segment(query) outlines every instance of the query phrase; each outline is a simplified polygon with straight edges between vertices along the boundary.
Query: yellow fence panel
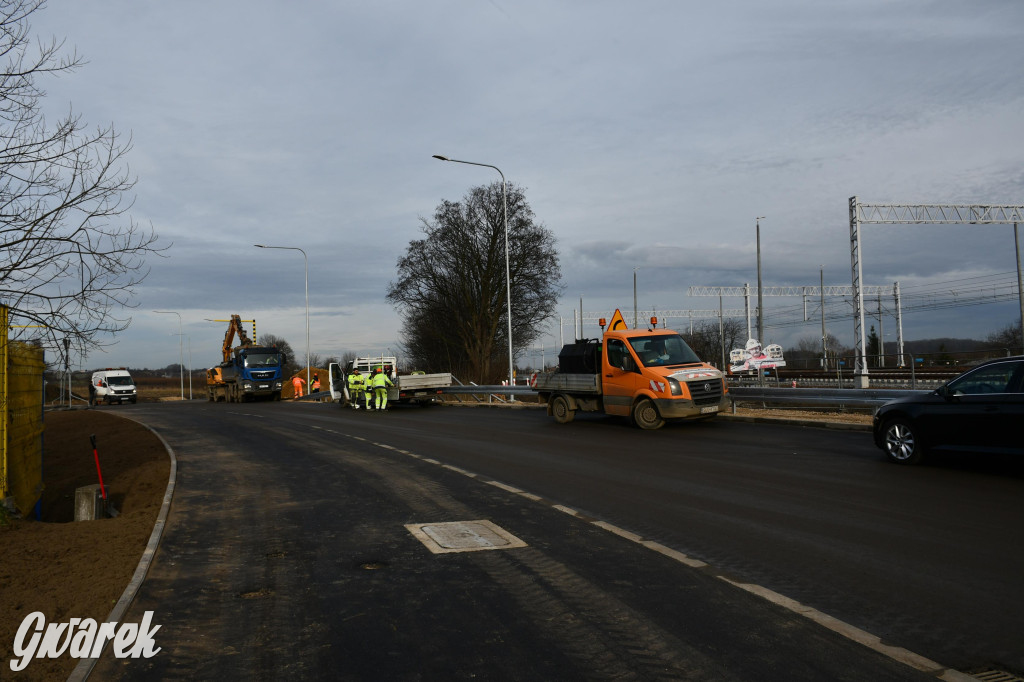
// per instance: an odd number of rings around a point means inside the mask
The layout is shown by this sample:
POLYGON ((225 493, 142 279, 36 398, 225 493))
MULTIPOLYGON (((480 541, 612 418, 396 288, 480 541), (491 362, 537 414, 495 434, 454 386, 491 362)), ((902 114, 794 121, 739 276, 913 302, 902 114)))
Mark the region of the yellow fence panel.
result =
MULTIPOLYGON (((0 498, 13 496, 17 509, 27 515, 34 509, 41 498, 43 486, 42 473, 43 415, 43 374, 45 366, 43 349, 26 343, 7 341, 7 329, 3 328, 0 337, 0 406, 2 421, 0 428, 0 498)), ((6 310, 3 310, 0 325, 6 327, 6 310)))

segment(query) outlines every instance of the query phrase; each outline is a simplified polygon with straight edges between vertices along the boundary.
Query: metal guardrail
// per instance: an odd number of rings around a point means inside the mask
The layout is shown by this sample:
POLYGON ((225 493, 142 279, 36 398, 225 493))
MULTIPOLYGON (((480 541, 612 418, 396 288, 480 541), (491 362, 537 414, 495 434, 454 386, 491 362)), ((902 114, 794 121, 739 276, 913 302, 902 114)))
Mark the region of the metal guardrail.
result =
POLYGON ((784 405, 790 407, 809 407, 864 408, 875 407, 897 398, 907 396, 928 394, 929 390, 868 389, 775 388, 734 387, 728 391, 734 408, 740 403, 761 403, 765 405, 784 405))
POLYGON ((464 385, 444 387, 436 389, 439 393, 448 394, 483 394, 516 395, 536 395, 536 392, 528 386, 486 385, 471 385, 464 385))
MULTIPOLYGON (((872 408, 894 399, 906 396, 926 394, 929 390, 868 389, 785 388, 735 387, 728 390, 734 408, 739 403, 760 403, 767 406, 808 407, 820 409, 829 407, 840 408, 872 408)), ((438 390, 444 394, 489 396, 514 395, 537 395, 530 387, 521 386, 512 387, 501 385, 477 386, 476 385, 446 387, 438 390)))
MULTIPOLYGON (((927 394, 930 390, 888 389, 858 389, 738 387, 730 387, 729 394, 734 410, 738 404, 760 403, 766 406, 805 407, 818 409, 831 407, 840 409, 847 408, 872 408, 894 399, 906 396, 927 394)), ((491 402, 495 399, 500 402, 508 402, 501 396, 536 396, 537 392, 528 386, 472 385, 457 385, 435 389, 439 394, 462 396, 472 396, 476 402, 491 402)), ((317 397, 330 397, 328 392, 302 398, 313 399, 317 397)))
POLYGON ((500 396, 510 396, 513 402, 515 396, 537 396, 536 392, 528 386, 486 385, 471 385, 457 385, 435 389, 438 393, 457 396, 464 395, 470 396, 478 403, 485 402, 480 396, 486 396, 486 402, 491 403, 495 398, 500 402, 510 402, 500 396))

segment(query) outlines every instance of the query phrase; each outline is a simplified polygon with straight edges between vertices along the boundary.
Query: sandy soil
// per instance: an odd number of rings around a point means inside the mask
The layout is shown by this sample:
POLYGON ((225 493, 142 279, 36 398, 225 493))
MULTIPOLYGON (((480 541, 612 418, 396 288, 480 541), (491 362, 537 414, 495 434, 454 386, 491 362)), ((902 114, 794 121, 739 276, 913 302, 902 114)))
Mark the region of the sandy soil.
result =
POLYGON ((165 448, 151 432, 136 423, 114 415, 118 407, 50 412, 45 415, 44 458, 44 485, 40 521, 21 519, 0 527, 0 614, 0 679, 33 680, 65 679, 78 662, 67 656, 54 660, 37 658, 18 674, 9 669, 16 630, 27 615, 40 610, 48 621, 66 621, 72 617, 104 620, 130 581, 152 531, 168 481, 170 462, 165 448), (115 518, 77 523, 73 521, 75 488, 99 482, 89 436, 95 433, 104 485, 111 503, 121 513, 115 518))

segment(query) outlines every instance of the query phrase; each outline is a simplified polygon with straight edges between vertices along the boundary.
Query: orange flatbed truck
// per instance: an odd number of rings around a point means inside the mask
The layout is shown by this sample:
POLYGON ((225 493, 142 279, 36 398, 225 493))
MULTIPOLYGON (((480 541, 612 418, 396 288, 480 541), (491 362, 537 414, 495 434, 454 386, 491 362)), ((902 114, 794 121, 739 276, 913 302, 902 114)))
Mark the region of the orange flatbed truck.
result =
POLYGON ((531 379, 531 386, 547 404, 547 413, 560 423, 571 423, 577 411, 602 411, 610 415, 624 416, 642 429, 658 429, 669 420, 695 420, 713 418, 729 404, 728 391, 723 373, 700 359, 676 331, 656 328, 656 320, 652 317, 652 329, 628 329, 617 310, 600 343, 596 338, 565 345, 559 354, 559 371, 539 373, 531 379))

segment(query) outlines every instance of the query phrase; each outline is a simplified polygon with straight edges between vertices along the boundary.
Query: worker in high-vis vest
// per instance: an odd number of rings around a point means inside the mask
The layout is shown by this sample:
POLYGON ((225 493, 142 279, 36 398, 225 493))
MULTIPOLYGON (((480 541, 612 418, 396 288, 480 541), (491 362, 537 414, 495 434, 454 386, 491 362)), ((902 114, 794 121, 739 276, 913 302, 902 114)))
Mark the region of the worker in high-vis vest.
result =
POLYGON ((359 409, 359 403, 363 400, 366 387, 365 378, 358 369, 354 369, 348 376, 349 397, 351 406, 355 409, 359 409))
POLYGON ((387 376, 382 369, 378 368, 372 378, 371 381, 375 398, 375 409, 380 410, 385 410, 387 405, 387 388, 395 385, 387 376))
POLYGON ((294 391, 294 398, 297 399, 303 397, 303 385, 305 384, 305 380, 301 378, 301 376, 297 375, 292 378, 293 387, 294 391))

